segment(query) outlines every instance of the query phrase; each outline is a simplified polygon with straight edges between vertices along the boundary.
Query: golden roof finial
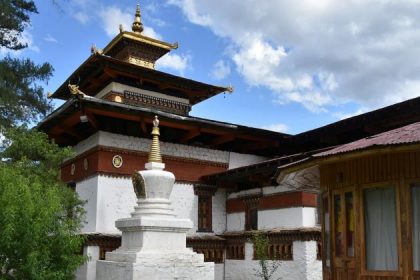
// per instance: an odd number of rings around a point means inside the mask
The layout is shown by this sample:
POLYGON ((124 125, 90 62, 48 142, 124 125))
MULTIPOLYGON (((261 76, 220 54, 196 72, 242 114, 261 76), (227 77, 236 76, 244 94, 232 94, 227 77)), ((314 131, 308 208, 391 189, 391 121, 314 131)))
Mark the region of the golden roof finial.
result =
POLYGON ((136 33, 141 33, 143 30, 143 24, 141 23, 140 6, 138 3, 137 6, 135 15, 135 19, 132 25, 132 31, 136 33))
POLYGON ((152 138, 152 143, 150 147, 148 162, 153 162, 162 163, 162 159, 160 151, 159 136, 160 135, 159 128, 159 121, 157 116, 156 115, 153 121, 152 138))

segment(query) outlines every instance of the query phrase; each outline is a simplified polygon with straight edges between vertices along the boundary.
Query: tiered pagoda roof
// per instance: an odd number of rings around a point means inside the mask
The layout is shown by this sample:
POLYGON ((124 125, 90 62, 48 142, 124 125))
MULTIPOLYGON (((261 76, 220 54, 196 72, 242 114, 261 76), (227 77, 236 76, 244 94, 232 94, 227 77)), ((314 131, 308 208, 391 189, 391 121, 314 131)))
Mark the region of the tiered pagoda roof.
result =
POLYGON ((162 72, 155 70, 155 64, 158 59, 172 50, 178 48, 178 43, 172 44, 143 35, 143 25, 141 21, 140 10, 139 6, 137 6, 135 17, 131 31, 124 31, 120 25, 120 33, 102 50, 92 46, 92 55, 52 94, 51 98, 67 99, 71 97, 68 87, 69 83, 76 83, 81 91, 87 95, 94 96, 112 81, 168 95, 187 99, 191 106, 222 92, 229 92, 233 90, 229 87, 224 87, 211 85, 162 72))

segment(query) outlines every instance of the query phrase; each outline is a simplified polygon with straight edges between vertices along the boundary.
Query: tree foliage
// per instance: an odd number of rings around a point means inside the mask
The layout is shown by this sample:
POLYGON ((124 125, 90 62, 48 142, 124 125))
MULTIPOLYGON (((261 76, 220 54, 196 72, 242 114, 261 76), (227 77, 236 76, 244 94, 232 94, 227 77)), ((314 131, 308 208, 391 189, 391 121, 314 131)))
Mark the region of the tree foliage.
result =
POLYGON ((0 279, 73 279, 74 270, 86 260, 80 253, 84 240, 79 234, 80 227, 84 213, 83 206, 76 193, 58 180, 59 170, 58 165, 67 157, 71 155, 70 149, 63 149, 50 142, 44 133, 19 128, 8 130, 4 144, 5 148, 1 154, 0 173, 0 279))
POLYGON ((45 97, 42 86, 39 85, 40 80, 46 82, 50 77, 52 73, 52 66, 47 63, 40 65, 34 64, 31 60, 14 58, 8 56, 0 60, 0 127, 8 127, 23 123, 27 124, 38 120, 40 116, 44 116, 53 109, 50 101, 45 97))
MULTIPOLYGON (((32 123, 52 110, 52 105, 43 93, 43 89, 40 83, 45 82, 49 79, 52 74, 53 69, 51 65, 47 63, 37 65, 28 59, 18 58, 13 58, 7 56, 0 59, 0 128, 32 123)), ((38 12, 33 1, 23 0, 2 0, 0 3, 0 47, 12 50, 19 50, 24 48, 28 45, 22 42, 22 33, 26 27, 30 24, 30 14, 38 12)))
POLYGON ((252 234, 251 240, 253 244, 255 252, 255 255, 258 260, 259 264, 259 269, 255 271, 255 276, 261 279, 266 280, 270 280, 279 267, 281 262, 273 260, 275 261, 270 260, 268 253, 270 242, 266 234, 262 232, 258 231, 252 234))
POLYGON ((34 2, 25 0, 2 0, 0 3, 0 45, 9 49, 18 50, 26 47, 27 45, 21 42, 20 38, 25 28, 29 25, 30 21, 30 13, 38 13, 34 2))

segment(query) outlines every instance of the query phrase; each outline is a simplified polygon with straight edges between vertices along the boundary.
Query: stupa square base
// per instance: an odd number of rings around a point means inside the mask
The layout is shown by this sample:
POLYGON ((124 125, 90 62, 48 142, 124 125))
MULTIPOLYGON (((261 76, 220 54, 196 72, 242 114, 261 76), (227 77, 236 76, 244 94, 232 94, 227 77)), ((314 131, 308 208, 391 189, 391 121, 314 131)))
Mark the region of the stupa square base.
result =
POLYGON ((192 252, 185 254, 175 254, 171 255, 153 254, 149 254, 143 259, 135 263, 110 261, 106 260, 100 261, 97 262, 97 279, 106 280, 163 280, 191 280, 195 279, 206 280, 214 280, 214 263, 210 262, 203 262, 203 255, 192 252))

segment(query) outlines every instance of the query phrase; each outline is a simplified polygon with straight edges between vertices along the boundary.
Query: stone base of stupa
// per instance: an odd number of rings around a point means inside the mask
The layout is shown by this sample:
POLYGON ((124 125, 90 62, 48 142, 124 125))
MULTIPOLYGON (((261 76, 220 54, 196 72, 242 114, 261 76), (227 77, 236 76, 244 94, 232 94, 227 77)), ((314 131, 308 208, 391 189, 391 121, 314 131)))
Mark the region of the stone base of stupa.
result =
POLYGON ((192 222, 187 219, 166 218, 168 219, 145 217, 139 217, 117 220, 116 225, 123 233, 121 247, 114 251, 106 253, 106 260, 97 262, 97 280, 173 280, 171 279, 183 280, 195 279, 210 280, 214 280, 214 263, 210 262, 204 262, 204 255, 196 253, 186 246, 186 232, 191 228, 192 222))
POLYGON ((214 263, 205 263, 202 254, 197 254, 191 251, 190 253, 172 254, 174 255, 162 254, 142 254, 138 256, 143 259, 138 262, 134 263, 110 261, 97 261, 97 280, 137 280, 141 279, 148 280, 194 280, 198 279, 203 280, 214 280, 214 263))

